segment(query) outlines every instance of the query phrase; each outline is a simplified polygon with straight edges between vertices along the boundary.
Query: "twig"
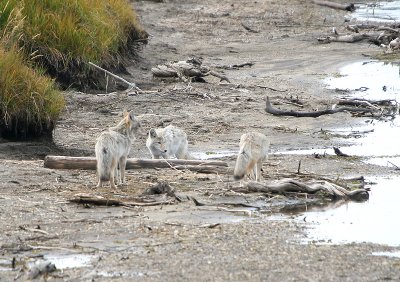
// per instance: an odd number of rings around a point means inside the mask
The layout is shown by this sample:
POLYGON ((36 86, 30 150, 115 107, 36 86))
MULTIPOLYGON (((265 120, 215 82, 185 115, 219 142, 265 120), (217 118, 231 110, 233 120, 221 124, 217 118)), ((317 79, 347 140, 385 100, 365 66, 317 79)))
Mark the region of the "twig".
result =
POLYGON ((35 228, 28 228, 21 225, 18 227, 22 230, 27 231, 40 233, 45 235, 49 235, 49 233, 43 230, 35 228))
POLYGON ((217 68, 230 70, 233 69, 241 68, 246 66, 250 66, 250 67, 254 65, 254 63, 250 62, 246 62, 244 63, 239 64, 225 65, 221 66, 217 66, 217 68))
POLYGON ((78 250, 68 248, 60 247, 44 246, 37 246, 29 245, 29 244, 26 246, 34 250, 40 250, 38 249, 49 250, 63 250, 73 252, 78 252, 78 250))
POLYGON ((269 89, 273 91, 280 92, 286 92, 289 90, 282 90, 274 88, 267 86, 259 85, 255 85, 258 87, 266 89, 269 89))
POLYGON ((259 33, 259 31, 253 29, 242 22, 241 23, 242 27, 246 29, 248 31, 254 33, 259 33))
POLYGON ((213 71, 210 71, 209 74, 218 78, 220 78, 221 81, 225 81, 229 83, 231 83, 229 79, 227 77, 217 73, 213 71))
POLYGON ((400 167, 393 163, 389 161, 387 162, 395 167, 395 170, 400 170, 400 167))
POLYGON ((88 64, 98 69, 103 71, 109 75, 127 84, 131 89, 128 90, 130 91, 132 89, 136 89, 136 90, 140 91, 142 90, 138 87, 137 87, 135 83, 132 83, 126 80, 121 77, 114 74, 109 71, 102 68, 91 62, 88 63, 88 64))

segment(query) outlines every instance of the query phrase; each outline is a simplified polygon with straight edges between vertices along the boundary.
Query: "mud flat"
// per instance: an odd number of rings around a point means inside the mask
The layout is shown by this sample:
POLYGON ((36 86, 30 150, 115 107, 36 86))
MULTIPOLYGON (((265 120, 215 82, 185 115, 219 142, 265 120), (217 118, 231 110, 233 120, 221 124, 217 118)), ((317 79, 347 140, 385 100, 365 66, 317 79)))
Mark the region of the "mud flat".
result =
MULTIPOLYGON (((136 63, 130 69, 131 79, 148 93, 126 95, 122 92, 99 95, 80 93, 66 93, 68 105, 55 131, 55 144, 1 142, 0 147, 0 217, 2 225, 1 239, 0 281, 26 281, 30 266, 40 260, 52 261, 59 270, 49 275, 49 281, 178 281, 372 281, 400 279, 400 262, 398 257, 376 254, 398 253, 400 247, 365 242, 326 244, 317 240, 304 242, 311 222, 277 216, 275 211, 303 199, 294 197, 272 196, 260 194, 231 194, 228 189, 235 184, 231 175, 206 174, 170 169, 129 170, 127 178, 128 185, 113 193, 106 188, 94 190, 96 182, 94 170, 55 170, 42 167, 45 155, 94 156, 95 139, 103 129, 115 124, 124 108, 129 108, 141 116, 144 130, 172 123, 184 129, 188 136, 190 150, 199 156, 236 151, 241 133, 250 130, 261 131, 271 138, 271 155, 264 167, 264 178, 268 180, 297 172, 300 159, 302 173, 334 177, 395 177, 399 172, 393 167, 381 166, 366 162, 363 157, 340 158, 333 155, 317 158, 312 154, 275 154, 279 152, 303 149, 321 149, 351 145, 355 140, 325 133, 344 126, 365 125, 369 118, 352 116, 345 112, 313 118, 279 117, 264 112, 266 95, 279 103, 292 96, 304 102, 303 110, 311 110, 331 105, 342 93, 326 88, 323 79, 337 75, 342 66, 365 59, 364 55, 382 52, 376 47, 365 43, 347 44, 340 43, 318 44, 317 38, 334 27, 345 29, 344 17, 348 12, 321 7, 306 1, 260 1, 245 3, 235 0, 221 1, 200 1, 134 2, 143 24, 151 36, 149 44, 144 46, 136 63), (81 193, 118 197, 138 195, 150 186, 163 181, 168 182, 183 201, 174 204, 149 207, 106 207, 69 203, 69 197, 81 193), (201 56, 205 64, 229 77, 232 83, 219 83, 218 78, 206 77, 207 83, 187 83, 176 80, 153 79, 150 69, 157 64, 186 59, 191 56, 201 56), (231 203, 229 206, 196 206, 189 196, 203 203, 231 203), (262 210, 234 206, 232 202, 264 205, 262 210), (252 66, 232 69, 228 66, 250 62, 252 66)), ((144 135, 138 137, 131 150, 131 157, 149 158, 144 135)), ((226 154, 220 158, 234 166, 235 155, 226 154)), ((397 225, 395 214, 387 214, 393 221, 397 225)), ((304 200, 304 210, 310 206, 304 200)), ((289 108, 294 105, 279 104, 289 108)))

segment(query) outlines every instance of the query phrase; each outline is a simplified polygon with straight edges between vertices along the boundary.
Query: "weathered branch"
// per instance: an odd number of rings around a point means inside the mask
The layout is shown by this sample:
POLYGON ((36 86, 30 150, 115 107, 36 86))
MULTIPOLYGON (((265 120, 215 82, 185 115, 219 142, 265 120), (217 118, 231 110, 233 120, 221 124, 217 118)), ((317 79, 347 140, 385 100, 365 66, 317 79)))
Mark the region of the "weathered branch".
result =
POLYGON ((349 11, 353 11, 356 9, 354 4, 352 3, 348 4, 334 3, 336 2, 318 0, 313 0, 313 4, 314 3, 321 6, 325 6, 331 8, 343 10, 349 11))
POLYGON ((285 116, 306 117, 318 117, 322 115, 333 114, 340 112, 346 112, 344 111, 353 112, 373 112, 373 110, 364 108, 348 107, 333 108, 324 110, 315 111, 309 112, 287 111, 274 108, 273 107, 268 97, 267 96, 266 101, 266 109, 265 107, 266 112, 277 116, 285 116))
MULTIPOLYGON (((162 159, 141 159, 131 158, 127 160, 126 169, 156 168, 166 168, 187 169, 201 172, 202 171, 217 171, 219 172, 224 170, 223 167, 228 168, 228 163, 221 161, 199 160, 192 160, 172 159, 168 160, 162 159)), ((49 156, 51 155, 45 157, 44 163, 44 167, 55 169, 73 169, 96 170, 96 157, 80 157, 58 156, 49 156)))
POLYGON ((139 91, 141 91, 142 90, 138 87, 137 87, 135 83, 132 83, 126 80, 121 77, 116 75, 105 69, 100 67, 95 64, 91 62, 89 62, 89 66, 90 65, 100 70, 101 70, 111 76, 125 83, 131 88, 133 88, 139 91))

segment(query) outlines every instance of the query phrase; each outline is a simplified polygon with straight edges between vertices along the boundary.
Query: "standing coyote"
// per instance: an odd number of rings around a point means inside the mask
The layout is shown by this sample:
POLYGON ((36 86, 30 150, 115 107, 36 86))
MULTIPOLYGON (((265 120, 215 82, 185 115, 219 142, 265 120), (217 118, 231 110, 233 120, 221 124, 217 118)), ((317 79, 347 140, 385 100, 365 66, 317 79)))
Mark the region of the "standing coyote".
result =
POLYGON ((260 133, 256 132, 251 132, 242 135, 240 141, 240 148, 235 167, 234 172, 234 178, 237 180, 242 179, 246 174, 250 179, 254 179, 257 181, 261 181, 261 175, 262 163, 267 157, 269 146, 269 142, 266 136, 260 133))
POLYGON ((125 181, 125 170, 127 158, 131 145, 135 138, 135 134, 139 131, 141 126, 139 121, 134 116, 132 112, 125 112, 124 117, 118 124, 117 126, 109 128, 107 131, 102 132, 98 138, 95 146, 95 150, 97 165, 98 182, 97 187, 102 187, 103 182, 110 181, 110 188, 116 189, 115 182, 123 184, 125 181), (117 169, 119 165, 120 173, 119 175, 117 169), (115 178, 117 172, 118 179, 115 178))
POLYGON ((175 157, 178 159, 190 159, 194 158, 188 153, 188 145, 187 136, 185 132, 177 127, 170 125, 164 128, 150 129, 146 143, 146 147, 147 146, 151 154, 153 159, 157 159, 161 158, 168 159, 175 157))

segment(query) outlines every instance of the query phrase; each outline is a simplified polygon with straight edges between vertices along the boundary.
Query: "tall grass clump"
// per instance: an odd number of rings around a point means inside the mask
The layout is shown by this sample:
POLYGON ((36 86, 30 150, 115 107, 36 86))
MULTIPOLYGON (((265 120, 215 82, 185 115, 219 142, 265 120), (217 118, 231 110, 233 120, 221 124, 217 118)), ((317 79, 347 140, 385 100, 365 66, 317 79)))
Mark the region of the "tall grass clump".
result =
POLYGON ((55 124, 64 106, 64 98, 53 80, 44 75, 44 71, 40 69, 35 70, 32 66, 30 61, 20 44, 22 36, 24 18, 21 5, 10 5, 11 1, 0 1, 0 25, 2 26, 0 36, 0 136, 9 139, 24 139, 34 137, 51 136, 55 124))
MULTIPOLYGON (((72 86, 80 89, 91 88, 101 88, 101 81, 105 77, 96 70, 91 69, 86 62, 91 61, 111 70, 119 70, 124 69, 124 60, 134 53, 134 43, 146 39, 147 35, 138 23, 136 15, 127 0, 43 0, 39 1, 25 0, 10 0, 3 1, 7 11, 11 11, 16 7, 20 6, 23 19, 19 44, 27 55, 32 57, 37 65, 41 66, 64 87, 72 86)), ((0 17, 0 30, 8 26, 7 13, 3 13, 0 17)))
POLYGON ((64 106, 64 98, 58 87, 75 87, 79 89, 94 88, 101 88, 106 84, 104 75, 98 71, 91 69, 87 63, 91 61, 111 70, 124 70, 125 60, 130 59, 134 53, 137 42, 145 42, 147 34, 139 25, 135 14, 127 0, 0 0, 0 137, 22 139, 31 137, 50 136, 57 120, 64 106))
POLYGON ((64 98, 61 92, 57 88, 53 80, 45 76, 39 71, 34 70, 28 66, 26 60, 20 51, 13 47, 7 50, 0 46, 0 136, 10 139, 22 139, 46 136, 51 137, 52 131, 61 111, 64 107, 64 98))

